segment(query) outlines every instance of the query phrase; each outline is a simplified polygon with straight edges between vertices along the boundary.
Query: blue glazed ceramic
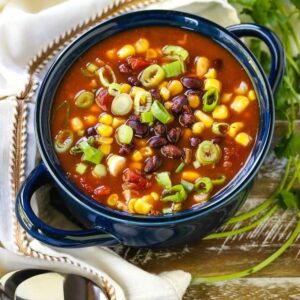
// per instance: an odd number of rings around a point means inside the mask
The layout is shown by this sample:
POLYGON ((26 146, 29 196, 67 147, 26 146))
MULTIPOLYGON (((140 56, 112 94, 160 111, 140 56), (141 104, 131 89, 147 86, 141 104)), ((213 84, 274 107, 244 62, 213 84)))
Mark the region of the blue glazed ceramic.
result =
POLYGON ((274 34, 266 28, 251 24, 244 24, 223 28, 205 19, 192 15, 174 11, 151 10, 131 13, 110 20, 96 26, 81 36, 63 51, 55 61, 42 82, 38 93, 35 120, 36 135, 43 162, 34 170, 24 183, 19 192, 16 202, 16 211, 18 219, 27 232, 37 239, 45 243, 60 247, 79 247, 97 244, 110 246, 121 243, 125 245, 137 247, 148 247, 169 246, 198 239, 215 230, 237 211, 247 196, 252 181, 258 171, 269 148, 273 132, 274 122, 274 110, 273 95, 282 80, 285 62, 284 51, 280 42, 274 34), (260 105, 260 124, 256 143, 250 157, 244 167, 232 181, 229 185, 218 193, 204 206, 183 211, 173 215, 157 216, 139 216, 113 210, 94 201, 79 191, 70 181, 60 166, 57 158, 53 149, 49 123, 52 103, 55 92, 66 71, 84 52, 107 37, 129 29, 152 25, 180 27, 207 36, 226 49, 237 59, 247 72, 252 81, 258 96, 260 105), (76 218, 89 229, 85 229, 78 231, 67 231, 53 228, 42 222, 34 213, 30 204, 32 194, 40 187, 50 181, 55 185, 63 197, 65 203, 76 218), (246 46, 238 38, 244 36, 257 37, 265 42, 269 49, 272 57, 271 71, 268 80, 256 59, 246 46))

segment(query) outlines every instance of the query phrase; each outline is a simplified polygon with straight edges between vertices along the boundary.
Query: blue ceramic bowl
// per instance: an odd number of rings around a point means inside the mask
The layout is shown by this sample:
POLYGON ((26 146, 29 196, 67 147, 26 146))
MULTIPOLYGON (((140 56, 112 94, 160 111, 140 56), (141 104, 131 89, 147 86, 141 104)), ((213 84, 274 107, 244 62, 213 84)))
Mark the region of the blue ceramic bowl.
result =
POLYGON ((205 19, 192 15, 180 12, 157 10, 150 10, 131 13, 117 17, 96 26, 78 38, 59 55, 50 68, 41 85, 38 93, 35 117, 35 126, 38 144, 43 162, 34 169, 21 188, 16 201, 16 211, 18 219, 27 232, 37 239, 47 244, 62 247, 79 247, 96 244, 105 245, 113 245, 121 243, 128 246, 145 247, 168 246, 199 239, 215 230, 237 211, 247 196, 251 183, 258 171, 269 148, 273 132, 274 122, 274 110, 273 95, 282 79, 285 64, 284 53, 281 43, 275 35, 267 29, 253 24, 244 24, 223 28, 205 19), (251 79, 259 99, 260 111, 260 121, 257 139, 250 157, 244 167, 230 183, 210 200, 206 205, 189 209, 172 215, 158 216, 140 216, 114 210, 97 203, 83 193, 71 183, 61 167, 53 149, 50 131, 50 113, 55 92, 68 68, 85 52, 91 47, 108 37, 129 29, 153 25, 179 27, 208 37, 229 51, 243 67, 251 79), (32 194, 40 187, 50 181, 55 185, 63 197, 65 203, 73 215, 88 228, 78 231, 67 231, 53 228, 42 222, 34 213, 30 204, 32 194), (244 44, 238 38, 243 36, 251 36, 263 40, 269 48, 272 58, 271 72, 268 79, 254 56, 244 44))

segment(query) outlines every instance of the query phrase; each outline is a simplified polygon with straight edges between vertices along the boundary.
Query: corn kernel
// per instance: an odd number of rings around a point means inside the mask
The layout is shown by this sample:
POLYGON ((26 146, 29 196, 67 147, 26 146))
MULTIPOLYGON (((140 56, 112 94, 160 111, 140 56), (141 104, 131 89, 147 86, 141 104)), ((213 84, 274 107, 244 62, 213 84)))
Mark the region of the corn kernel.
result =
POLYGON ((193 124, 192 129, 192 133, 196 135, 200 135, 203 131, 205 127, 203 123, 201 122, 197 122, 193 124))
POLYGON ((98 86, 98 84, 96 80, 94 79, 92 79, 89 84, 91 88, 97 88, 98 86))
POLYGON ((166 101, 164 104, 165 108, 168 110, 170 110, 173 104, 171 101, 166 101))
POLYGON ((195 117, 200 121, 203 123, 206 128, 210 128, 212 125, 214 121, 213 118, 212 118, 208 115, 199 110, 198 110, 194 112, 195 117))
POLYGON ((210 78, 209 78, 205 80, 204 85, 204 90, 207 90, 211 88, 215 88, 220 92, 222 88, 222 85, 220 81, 216 79, 210 78))
POLYGON ((160 90, 160 94, 164 101, 168 101, 170 97, 170 93, 171 94, 169 89, 166 87, 162 87, 160 90))
POLYGON ((138 54, 146 52, 149 47, 149 42, 148 40, 144 38, 140 38, 140 39, 136 41, 135 45, 135 49, 138 54))
POLYGON ((197 108, 200 104, 200 99, 198 95, 192 94, 188 96, 189 107, 190 106, 192 108, 197 108))
POLYGON ((221 98, 221 102, 227 104, 225 103, 229 103, 231 101, 232 97, 233 94, 231 93, 225 93, 223 94, 222 94, 221 98))
POLYGON ((151 204, 153 200, 153 197, 150 195, 145 195, 140 199, 143 201, 147 203, 150 203, 151 204))
POLYGON ((110 137, 113 133, 113 128, 111 126, 103 124, 100 124, 97 128, 96 130, 98 134, 102 136, 103 137, 110 137))
POLYGON ((206 74, 209 68, 209 64, 210 64, 209 60, 205 57, 199 57, 196 62, 196 72, 197 76, 201 78, 205 74, 206 74))
POLYGON ((161 89, 163 87, 167 87, 168 85, 168 81, 164 80, 166 81, 161 82, 159 85, 159 89, 161 89))
POLYGON ((112 144, 114 139, 111 137, 107 137, 99 136, 98 138, 97 136, 97 141, 99 144, 103 144, 108 145, 112 144))
POLYGON ((135 213, 134 206, 135 202, 139 199, 137 198, 132 198, 128 203, 127 208, 128 206, 128 212, 133 213, 135 213))
POLYGON ((114 117, 113 120, 112 126, 113 128, 117 128, 118 127, 126 122, 124 119, 116 117, 114 117))
POLYGON ((134 209, 136 213, 146 215, 149 213, 150 213, 151 209, 152 209, 152 205, 146 202, 141 199, 138 199, 134 204, 134 209))
POLYGON ((173 96, 175 96, 179 94, 183 91, 183 87, 182 83, 178 80, 173 80, 169 82, 168 87, 169 92, 170 90, 170 95, 173 96))
POLYGON ((210 78, 214 79, 218 76, 217 75, 216 69, 212 68, 209 68, 209 70, 207 72, 204 76, 206 78, 210 78))
POLYGON ((130 95, 133 99, 135 97, 137 93, 142 92, 144 93, 145 92, 145 88, 144 90, 143 88, 134 86, 133 88, 132 86, 130 93, 130 95))
POLYGON ((142 153, 140 151, 136 150, 132 155, 132 160, 137 161, 141 161, 143 158, 142 153))
POLYGON ((106 55, 108 59, 114 59, 116 54, 116 49, 111 49, 107 51, 106 50, 106 55))
POLYGON ((230 107, 235 111, 239 113, 243 112, 247 107, 249 104, 249 100, 246 96, 240 95, 239 95, 235 97, 230 107))
POLYGON ((241 81, 239 86, 236 88, 235 89, 235 93, 242 95, 246 94, 248 91, 248 86, 246 82, 242 81, 241 81))
POLYGON ((183 131, 183 138, 187 140, 188 139, 192 136, 192 130, 189 128, 184 128, 183 131))
POLYGON ((153 151, 152 148, 151 148, 147 146, 148 147, 143 147, 139 149, 141 150, 139 150, 141 153, 143 157, 148 157, 152 155, 153 155, 153 151))
POLYGON ((101 152, 105 155, 106 155, 110 154, 111 150, 111 145, 109 144, 101 144, 100 149, 101 152))
POLYGON ((250 90, 248 93, 248 96, 249 100, 253 101, 256 100, 256 94, 254 90, 250 90))
POLYGON ((147 60, 152 59, 154 59, 158 57, 158 54, 156 50, 151 48, 149 49, 147 49, 146 52, 146 58, 147 60))
POLYGON ((160 198, 159 194, 155 192, 151 192, 151 194, 150 194, 154 201, 158 201, 160 198))
POLYGON ((197 172, 193 171, 183 171, 182 174, 182 179, 189 181, 193 181, 192 182, 199 178, 200 176, 201 175, 197 172))
POLYGON ((121 48, 118 50, 117 54, 120 59, 124 59, 129 56, 131 56, 135 54, 135 49, 131 44, 127 44, 125 45, 121 48))
POLYGON ((97 113, 101 112, 101 110, 99 106, 95 104, 94 104, 90 107, 89 111, 90 109, 90 112, 94 112, 97 113))
POLYGON ((85 135, 85 131, 86 130, 82 129, 78 131, 77 130, 77 135, 80 136, 84 136, 85 135))
POLYGON ((228 131, 228 135, 231 137, 235 137, 238 132, 244 127, 244 124, 241 122, 235 122, 231 124, 228 131))
POLYGON ((76 118, 72 118, 71 121, 71 126, 72 130, 76 132, 83 129, 84 127, 82 120, 78 117, 74 117, 76 118))
POLYGON ((118 194, 111 194, 107 199, 107 204, 110 206, 114 206, 116 205, 119 198, 118 194))
POLYGON ((244 132, 241 132, 240 134, 239 132, 235 138, 235 141, 239 144, 245 147, 246 147, 250 144, 252 140, 251 136, 244 132))
POLYGON ((129 164, 129 168, 133 170, 135 170, 133 169, 141 170, 143 166, 141 162, 133 162, 129 164))
POLYGON ((116 206, 118 210, 122 210, 126 211, 126 206, 123 202, 119 201, 118 201, 116 205, 116 206))
POLYGON ((229 116, 229 111, 226 105, 217 105, 213 111, 212 114, 213 118, 216 119, 223 120, 228 118, 229 116))
POLYGON ((107 113, 102 113, 104 114, 101 114, 99 118, 99 122, 106 125, 112 125, 113 121, 113 119, 112 115, 111 115, 107 113))
POLYGON ((87 125, 95 125, 97 122, 97 118, 93 115, 87 115, 89 116, 84 116, 84 120, 87 125))
POLYGON ((131 85, 127 84, 128 83, 123 83, 122 85, 121 83, 120 93, 124 93, 129 94, 131 89, 131 85))

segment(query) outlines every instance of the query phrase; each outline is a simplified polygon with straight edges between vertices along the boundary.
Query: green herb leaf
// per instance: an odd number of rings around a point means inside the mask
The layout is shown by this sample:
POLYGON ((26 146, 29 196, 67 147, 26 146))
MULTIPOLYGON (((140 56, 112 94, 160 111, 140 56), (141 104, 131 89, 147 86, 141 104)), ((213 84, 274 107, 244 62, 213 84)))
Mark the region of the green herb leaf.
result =
POLYGON ((280 194, 280 202, 279 202, 281 206, 285 209, 298 209, 300 208, 299 203, 300 205, 299 198, 293 193, 288 191, 283 190, 280 194))
POLYGON ((293 156, 300 155, 300 133, 293 133, 290 137, 286 138, 287 137, 282 138, 282 139, 278 145, 275 149, 275 154, 276 152, 277 157, 281 158, 284 157, 288 157, 286 158, 293 156))

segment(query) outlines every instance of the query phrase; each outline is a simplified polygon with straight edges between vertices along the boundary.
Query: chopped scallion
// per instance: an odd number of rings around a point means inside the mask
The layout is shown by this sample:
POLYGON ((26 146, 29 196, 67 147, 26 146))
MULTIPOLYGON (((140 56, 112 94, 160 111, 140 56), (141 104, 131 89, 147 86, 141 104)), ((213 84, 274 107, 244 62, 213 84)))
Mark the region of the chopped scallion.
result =
POLYGON ((122 125, 118 128, 116 136, 119 143, 124 144, 130 144, 132 140, 134 134, 133 130, 130 126, 123 124, 125 125, 122 125))
POLYGON ((145 69, 140 73, 139 78, 144 87, 150 88, 153 87, 157 86, 165 77, 165 73, 163 69, 163 68, 156 64, 152 64, 154 65, 151 65, 145 69))
POLYGON ((194 184, 193 184, 188 181, 182 179, 181 182, 181 184, 189 194, 191 192, 194 190, 194 184))
POLYGON ((138 114, 142 112, 147 112, 150 110, 152 102, 152 96, 150 92, 146 91, 139 91, 135 94, 134 101, 134 108, 135 114, 138 114))
POLYGON ((186 164, 183 162, 182 161, 176 169, 175 172, 177 174, 181 172, 185 166, 186 164))
POLYGON ((107 171, 105 166, 102 164, 98 164, 93 168, 92 175, 97 178, 105 177, 107 175, 107 171))
POLYGON ((172 117, 170 114, 162 104, 157 100, 155 100, 152 105, 151 107, 151 111, 155 118, 161 122, 161 123, 165 124, 169 122, 172 118, 172 117))
POLYGON ((101 161, 104 155, 103 154, 99 149, 93 147, 86 141, 82 141, 79 145, 83 152, 82 160, 85 161, 87 161, 95 164, 99 164, 101 161))
POLYGON ((112 96, 116 96, 120 93, 121 85, 117 83, 111 83, 108 88, 108 93, 112 96))
POLYGON ((75 105, 80 108, 88 108, 93 104, 94 100, 94 94, 92 92, 88 91, 80 91, 75 97, 75 105))
POLYGON ((215 88, 211 88, 207 90, 203 96, 203 111, 206 112, 212 112, 217 105, 219 101, 219 93, 217 89, 215 88))
POLYGON ((182 75, 182 69, 181 62, 179 60, 163 65, 162 67, 164 70, 167 78, 179 76, 181 73, 182 75))
POLYGON ((214 185, 220 185, 225 183, 226 179, 227 179, 225 175, 221 175, 219 178, 213 179, 211 180, 214 185))
POLYGON ((182 202, 186 200, 187 196, 187 194, 183 186, 184 185, 179 184, 177 185, 170 187, 172 188, 167 189, 166 193, 170 195, 168 195, 163 197, 162 200, 164 202, 182 202))
POLYGON ((151 111, 147 112, 142 112, 141 115, 141 122, 144 123, 152 123, 154 121, 154 117, 151 111))
POLYGON ((71 130, 63 129, 65 130, 60 130, 54 139, 54 147, 56 152, 59 153, 63 153, 67 151, 71 146, 73 142, 74 136, 73 132, 71 130))
POLYGON ((195 183, 195 190, 196 190, 201 194, 208 194, 212 191, 213 187, 213 185, 212 180, 208 177, 204 177, 197 179, 195 183))
POLYGON ((167 45, 162 50, 163 53, 167 55, 174 56, 178 56, 184 61, 188 58, 189 54, 187 50, 186 50, 182 47, 181 46, 167 45))
POLYGON ((161 186, 165 188, 171 188, 172 184, 170 177, 170 173, 168 172, 160 172, 162 173, 158 173, 155 178, 156 178, 157 183, 161 186))
POLYGON ((114 72, 110 66, 108 65, 106 65, 102 67, 97 71, 98 73, 99 79, 101 83, 104 87, 109 87, 110 84, 116 82, 116 77, 114 72), (105 74, 105 73, 109 73, 110 81, 105 74))
POLYGON ((118 116, 122 116, 126 115, 132 110, 133 106, 133 102, 130 96, 131 95, 129 95, 125 93, 121 93, 114 98, 111 105, 111 111, 114 115, 118 116))
POLYGON ((78 163, 76 166, 76 172, 81 175, 82 175, 86 172, 87 168, 87 165, 81 162, 82 163, 78 163))

